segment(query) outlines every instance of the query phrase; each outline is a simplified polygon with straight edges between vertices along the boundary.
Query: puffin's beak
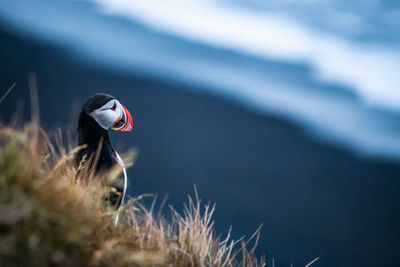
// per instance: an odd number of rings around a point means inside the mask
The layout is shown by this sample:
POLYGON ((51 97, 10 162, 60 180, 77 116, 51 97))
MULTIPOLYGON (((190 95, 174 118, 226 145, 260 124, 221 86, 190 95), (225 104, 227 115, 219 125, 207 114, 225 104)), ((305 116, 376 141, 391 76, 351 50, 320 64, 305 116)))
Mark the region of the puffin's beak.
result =
POLYGON ((112 129, 118 131, 131 131, 133 127, 133 119, 131 115, 127 109, 121 104, 122 109, 121 110, 121 114, 120 116, 115 122, 111 128, 112 129))

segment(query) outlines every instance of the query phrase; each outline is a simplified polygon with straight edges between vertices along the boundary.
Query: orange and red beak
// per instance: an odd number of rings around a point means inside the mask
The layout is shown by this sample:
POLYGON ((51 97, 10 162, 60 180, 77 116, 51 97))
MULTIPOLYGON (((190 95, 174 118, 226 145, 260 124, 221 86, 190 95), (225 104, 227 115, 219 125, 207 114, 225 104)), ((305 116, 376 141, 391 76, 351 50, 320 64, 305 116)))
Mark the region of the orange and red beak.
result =
POLYGON ((118 131, 131 131, 133 128, 133 119, 129 111, 121 104, 122 109, 121 110, 121 114, 120 116, 115 122, 111 128, 112 129, 118 131))

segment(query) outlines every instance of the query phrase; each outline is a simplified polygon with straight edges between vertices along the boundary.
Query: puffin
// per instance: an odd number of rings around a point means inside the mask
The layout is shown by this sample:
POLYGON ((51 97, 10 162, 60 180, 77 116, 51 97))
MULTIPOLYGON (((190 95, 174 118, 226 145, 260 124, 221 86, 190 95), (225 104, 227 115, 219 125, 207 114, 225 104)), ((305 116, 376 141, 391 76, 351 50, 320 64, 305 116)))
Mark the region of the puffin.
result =
MULTIPOLYGON (((124 200, 127 187, 127 173, 122 159, 112 146, 109 135, 109 129, 117 131, 132 131, 133 127, 133 119, 129 111, 116 99, 112 96, 102 93, 98 93, 91 96, 84 105, 80 114, 78 124, 78 145, 85 147, 78 152, 76 159, 76 163, 78 167, 84 160, 94 156, 98 153, 98 159, 95 165, 90 166, 90 168, 95 168, 93 173, 98 174, 99 172, 109 170, 118 164, 123 168, 121 175, 112 183, 110 193, 106 198, 106 200, 112 208, 118 211, 121 204, 124 200)), ((118 214, 114 223, 117 224, 118 220, 118 214)))

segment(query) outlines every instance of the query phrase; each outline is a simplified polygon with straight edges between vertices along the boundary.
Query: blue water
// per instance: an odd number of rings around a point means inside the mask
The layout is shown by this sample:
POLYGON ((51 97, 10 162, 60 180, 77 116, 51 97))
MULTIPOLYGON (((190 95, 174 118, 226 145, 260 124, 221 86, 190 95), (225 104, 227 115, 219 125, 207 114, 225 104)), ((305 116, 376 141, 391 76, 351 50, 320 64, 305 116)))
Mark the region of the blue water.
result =
POLYGON ((380 43, 385 45, 398 47, 400 44, 400 8, 400 2, 395 0, 376 1, 372 0, 366 0, 342 1, 338 0, 318 1, 298 1, 284 0, 280 1, 238 0, 221 0, 226 4, 232 4, 241 5, 246 8, 250 8, 254 11, 259 10, 283 14, 295 19, 299 22, 305 24, 309 27, 318 29, 322 31, 355 41, 380 43))
POLYGON ((400 160, 400 74, 400 7, 396 1, 292 1, 220 0, 149 0, 145 1, 113 0, 68 1, 64 0, 2 0, 0 4, 1 19, 18 30, 61 45, 85 59, 98 64, 107 65, 124 71, 140 73, 191 85, 195 88, 235 101, 257 112, 274 115, 296 122, 306 128, 307 132, 324 140, 347 148, 362 155, 400 160))

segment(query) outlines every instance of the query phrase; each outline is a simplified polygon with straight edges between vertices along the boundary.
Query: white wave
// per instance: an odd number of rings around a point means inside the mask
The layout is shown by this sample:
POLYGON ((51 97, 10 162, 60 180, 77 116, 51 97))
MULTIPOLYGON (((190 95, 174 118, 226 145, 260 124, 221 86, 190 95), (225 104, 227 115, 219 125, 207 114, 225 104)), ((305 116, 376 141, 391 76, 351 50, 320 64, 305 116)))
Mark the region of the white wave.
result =
POLYGON ((311 64, 316 78, 324 82, 334 82, 346 86, 355 91, 360 98, 368 105, 394 111, 400 111, 400 55, 399 51, 378 45, 364 44, 357 43, 319 32, 282 16, 240 8, 236 6, 224 4, 215 0, 93 0, 101 5, 106 12, 122 15, 140 22, 157 30, 180 36, 191 40, 260 57, 290 62, 303 62, 311 64))
POLYGON ((0 17, 10 26, 32 36, 60 45, 80 58, 96 64, 106 65, 117 69, 190 84, 189 89, 204 90, 237 101, 255 112, 274 114, 299 123, 318 135, 324 140, 345 146, 367 155, 379 156, 400 160, 400 133, 399 114, 372 109, 349 96, 335 91, 322 91, 327 87, 308 79, 306 69, 276 64, 268 60, 255 60, 249 57, 224 53, 223 48, 263 58, 292 62, 303 62, 314 65, 315 76, 324 81, 334 81, 353 86, 364 100, 372 105, 399 111, 399 93, 395 88, 400 84, 396 72, 399 68, 399 54, 387 49, 361 45, 314 31, 282 17, 222 6, 208 0, 187 2, 171 0, 166 3, 154 0, 140 1, 133 0, 125 1, 88 0, 102 3, 105 12, 123 14, 150 27, 146 29, 134 23, 111 19, 98 13, 97 6, 84 1, 24 0, 1 0, 0 5, 0 17), (223 49, 210 49, 182 40, 184 38, 223 49), (158 34, 157 31, 164 31, 169 34, 158 34), (278 66, 275 71, 271 66, 278 66), (179 36, 174 38, 171 34, 179 36))

